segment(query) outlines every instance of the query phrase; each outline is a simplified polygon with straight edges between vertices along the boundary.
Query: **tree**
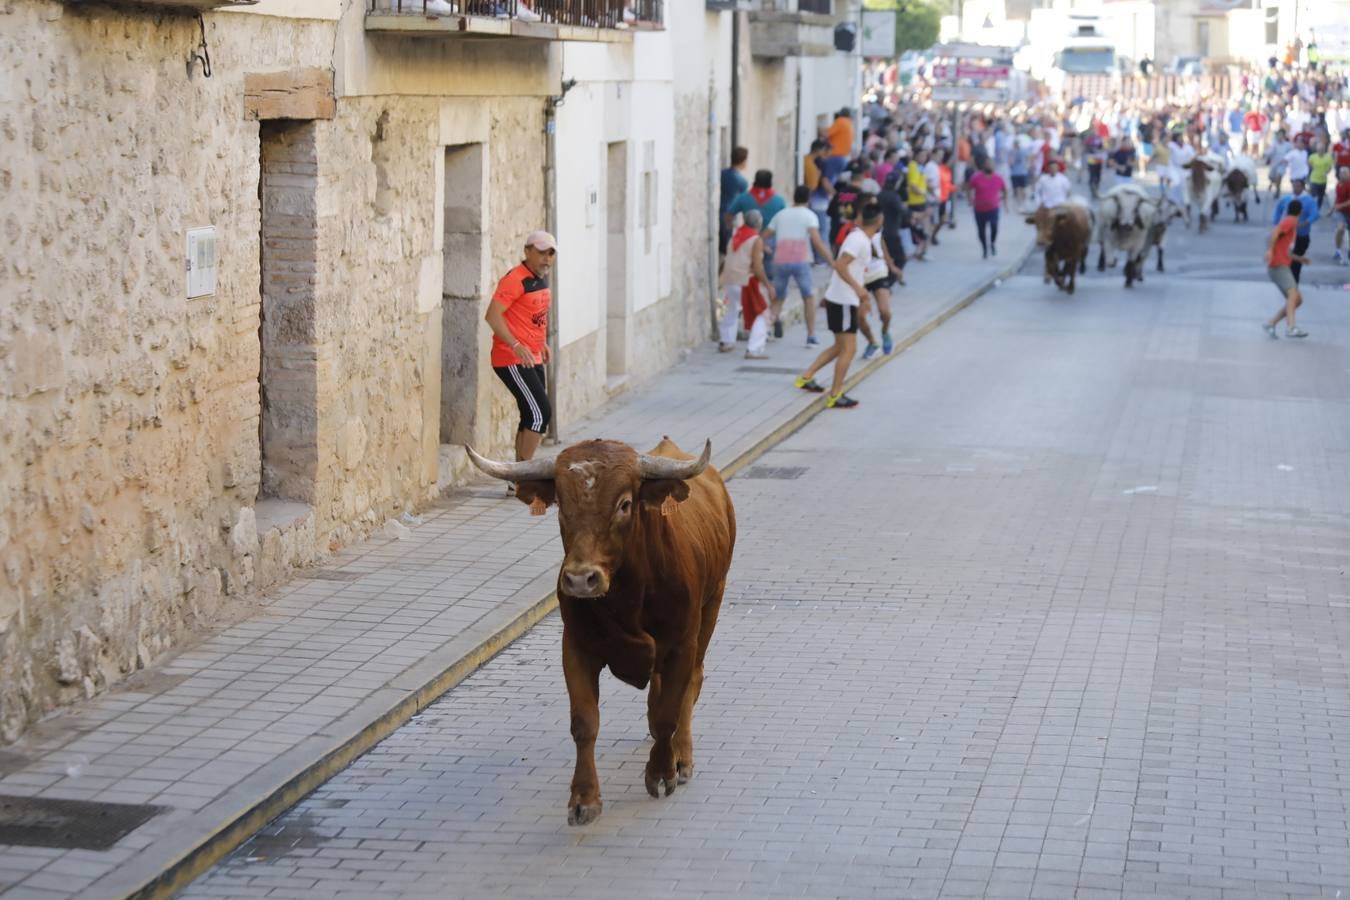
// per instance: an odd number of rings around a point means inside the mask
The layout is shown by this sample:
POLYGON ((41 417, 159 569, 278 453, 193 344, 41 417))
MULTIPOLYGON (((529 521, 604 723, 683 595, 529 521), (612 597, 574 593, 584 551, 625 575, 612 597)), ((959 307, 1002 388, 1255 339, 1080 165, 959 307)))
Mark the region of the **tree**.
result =
POLYGON ((943 15, 942 7, 934 0, 864 0, 864 8, 870 10, 893 10, 897 12, 895 53, 897 57, 907 50, 926 50, 937 42, 940 32, 940 21, 943 15))

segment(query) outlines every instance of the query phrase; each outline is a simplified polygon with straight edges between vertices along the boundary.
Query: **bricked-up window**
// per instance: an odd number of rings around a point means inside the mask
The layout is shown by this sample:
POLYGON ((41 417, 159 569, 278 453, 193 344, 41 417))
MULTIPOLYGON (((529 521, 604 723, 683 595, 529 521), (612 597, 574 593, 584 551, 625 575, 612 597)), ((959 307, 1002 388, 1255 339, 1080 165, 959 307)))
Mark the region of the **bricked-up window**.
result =
POLYGON ((606 242, 605 246, 606 342, 607 375, 614 377, 623 375, 627 369, 628 315, 627 259, 628 253, 628 142, 620 141, 605 145, 606 185, 606 242))
POLYGON ((655 169, 655 141, 646 141, 644 145, 639 218, 644 240, 644 252, 649 254, 653 251, 654 235, 657 221, 658 201, 657 191, 658 185, 655 169))
POLYGON ((441 400, 440 439, 443 444, 473 443, 479 372, 479 355, 485 347, 481 300, 493 287, 484 283, 483 259, 484 241, 484 162, 483 143, 446 146, 444 160, 441 400))
POLYGON ((259 422, 260 466, 259 497, 274 497, 313 502, 317 467, 317 353, 315 323, 317 271, 317 157, 314 123, 277 120, 260 122, 260 319, 259 422))

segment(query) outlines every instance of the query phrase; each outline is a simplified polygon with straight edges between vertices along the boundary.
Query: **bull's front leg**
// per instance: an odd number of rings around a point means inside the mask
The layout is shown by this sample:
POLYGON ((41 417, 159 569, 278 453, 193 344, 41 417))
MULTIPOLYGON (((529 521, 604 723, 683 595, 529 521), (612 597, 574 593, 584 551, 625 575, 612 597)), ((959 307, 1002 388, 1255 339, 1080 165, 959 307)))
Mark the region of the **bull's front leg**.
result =
POLYGON ((564 628, 563 645, 563 666, 569 698, 571 731, 576 747, 576 761, 568 807, 568 825, 586 825, 598 818, 603 810, 594 758, 594 748, 599 726, 599 676, 603 663, 588 654, 572 640, 564 628))
POLYGON ((649 699, 649 726, 654 740, 645 774, 645 785, 651 797, 661 797, 661 787, 668 797, 677 787, 676 764, 673 739, 679 722, 694 664, 696 647, 677 644, 670 649, 663 659, 658 661, 660 692, 649 699))

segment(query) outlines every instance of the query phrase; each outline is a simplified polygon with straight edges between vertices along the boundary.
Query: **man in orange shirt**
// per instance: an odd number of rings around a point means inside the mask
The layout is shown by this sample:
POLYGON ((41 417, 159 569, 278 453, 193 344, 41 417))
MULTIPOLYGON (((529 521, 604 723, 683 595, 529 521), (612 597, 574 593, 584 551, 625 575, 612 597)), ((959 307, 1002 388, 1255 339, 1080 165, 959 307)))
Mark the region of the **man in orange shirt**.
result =
POLYGON ((515 442, 516 460, 530 460, 537 450, 551 417, 545 378, 545 365, 549 358, 547 339, 547 318, 552 296, 546 279, 556 259, 556 241, 546 231, 534 231, 526 238, 523 261, 501 279, 488 306, 485 318, 492 332, 491 366, 516 400, 521 416, 515 442))
POLYGON ((1307 338, 1307 332, 1297 327, 1295 320, 1295 312, 1302 302, 1300 289, 1291 269, 1292 263, 1309 264, 1307 257, 1291 253, 1302 211, 1303 200, 1293 199, 1288 203, 1285 216, 1278 221, 1272 231, 1265 257, 1269 277, 1285 298, 1285 303, 1263 327, 1271 338, 1278 338, 1276 327, 1282 318, 1286 323, 1286 338, 1307 338))
POLYGON ((844 107, 837 112, 834 120, 824 133, 824 138, 829 144, 829 155, 826 159, 823 171, 827 180, 831 183, 835 182, 843 172, 852 153, 854 141, 854 126, 849 107, 844 107))

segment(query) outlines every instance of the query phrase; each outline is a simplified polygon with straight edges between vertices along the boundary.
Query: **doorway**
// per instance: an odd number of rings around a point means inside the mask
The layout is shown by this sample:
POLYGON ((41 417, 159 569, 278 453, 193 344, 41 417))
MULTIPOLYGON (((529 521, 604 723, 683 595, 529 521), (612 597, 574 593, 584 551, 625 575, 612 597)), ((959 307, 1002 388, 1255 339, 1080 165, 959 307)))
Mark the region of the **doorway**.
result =
POLYGON ((259 418, 260 475, 258 499, 281 498, 313 503, 317 473, 317 350, 315 320, 317 265, 317 197, 318 167, 315 123, 307 121, 272 120, 260 122, 260 227, 259 418))
POLYGON ((483 143, 446 146, 444 164, 444 194, 440 441, 444 444, 472 444, 479 391, 480 354, 486 340, 480 308, 484 293, 483 274, 484 227, 483 143))

